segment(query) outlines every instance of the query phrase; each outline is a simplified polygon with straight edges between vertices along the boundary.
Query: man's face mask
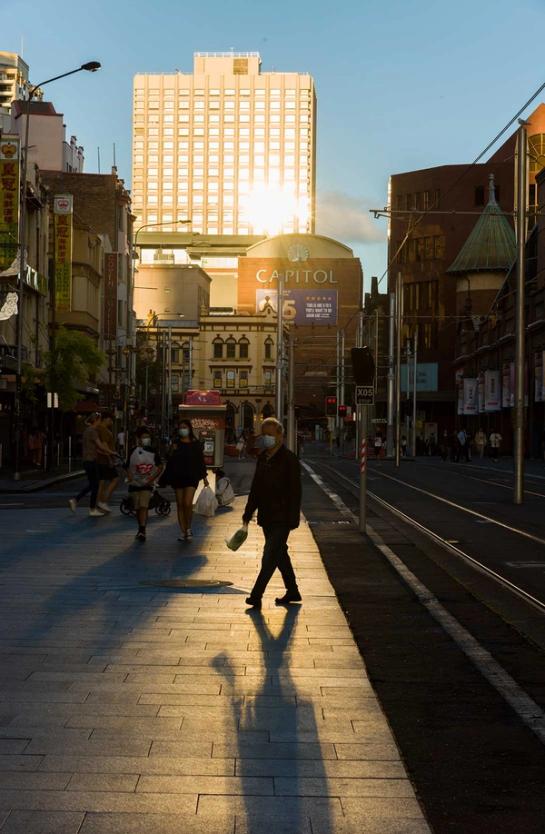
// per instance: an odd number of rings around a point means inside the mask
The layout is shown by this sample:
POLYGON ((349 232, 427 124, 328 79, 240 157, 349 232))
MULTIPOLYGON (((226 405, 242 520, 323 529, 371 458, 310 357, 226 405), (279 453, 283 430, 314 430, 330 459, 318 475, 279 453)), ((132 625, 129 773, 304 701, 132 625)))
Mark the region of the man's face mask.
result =
POLYGON ((150 446, 151 444, 151 437, 147 436, 145 436, 141 438, 142 447, 143 446, 150 446))
POLYGON ((272 449, 276 444, 276 440, 274 436, 268 435, 264 435, 263 438, 263 445, 265 449, 272 449))
POLYGON ((189 435, 189 430, 187 427, 183 427, 179 429, 179 433, 181 437, 188 437, 189 435))

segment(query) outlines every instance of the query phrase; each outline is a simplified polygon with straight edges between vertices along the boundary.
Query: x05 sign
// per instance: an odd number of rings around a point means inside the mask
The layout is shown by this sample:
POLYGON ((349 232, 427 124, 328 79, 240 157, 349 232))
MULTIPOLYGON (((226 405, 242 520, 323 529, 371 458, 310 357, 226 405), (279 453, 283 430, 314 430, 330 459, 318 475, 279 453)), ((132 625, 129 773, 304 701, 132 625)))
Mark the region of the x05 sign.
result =
POLYGON ((355 389, 356 403, 358 405, 368 405, 374 403, 374 385, 357 385, 355 389))

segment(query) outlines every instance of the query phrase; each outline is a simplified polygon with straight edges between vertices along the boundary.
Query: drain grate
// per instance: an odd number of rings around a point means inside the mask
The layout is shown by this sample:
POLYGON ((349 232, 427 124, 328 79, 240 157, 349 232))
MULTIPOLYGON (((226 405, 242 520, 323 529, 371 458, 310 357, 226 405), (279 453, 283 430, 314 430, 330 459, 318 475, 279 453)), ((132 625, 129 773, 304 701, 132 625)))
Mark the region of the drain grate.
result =
POLYGON ((145 586, 152 587, 181 588, 207 588, 233 586, 233 583, 229 581, 212 579, 208 580, 204 579, 175 579, 155 580, 142 581, 138 584, 145 586))

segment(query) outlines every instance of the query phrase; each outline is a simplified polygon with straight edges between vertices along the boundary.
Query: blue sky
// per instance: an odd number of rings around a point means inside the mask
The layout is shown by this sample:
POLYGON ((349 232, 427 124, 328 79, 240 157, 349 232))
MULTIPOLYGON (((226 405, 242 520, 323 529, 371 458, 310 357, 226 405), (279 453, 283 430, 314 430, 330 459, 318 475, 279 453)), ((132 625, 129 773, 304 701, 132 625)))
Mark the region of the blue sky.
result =
POLYGON ((73 7, 57 0, 14 0, 2 6, 0 48, 20 52, 21 43, 35 83, 95 58, 104 65, 100 73, 78 75, 51 85, 48 95, 86 150, 86 171, 97 171, 97 146, 101 149, 102 171, 112 165, 112 146, 115 141, 119 173, 130 183, 131 84, 135 71, 191 71, 193 51, 254 50, 261 52, 264 70, 311 72, 316 80, 318 99, 318 191, 320 199, 337 210, 332 225, 325 229, 351 245, 362 259, 365 275, 381 274, 386 264, 385 221, 370 220, 367 208, 386 204, 389 173, 473 159, 544 79, 545 71, 539 64, 539 42, 532 33, 544 31, 545 7, 543 0, 435 0, 383 0, 345 0, 335 3, 318 0, 233 0, 227 2, 183 3, 170 0, 98 0, 73 7))

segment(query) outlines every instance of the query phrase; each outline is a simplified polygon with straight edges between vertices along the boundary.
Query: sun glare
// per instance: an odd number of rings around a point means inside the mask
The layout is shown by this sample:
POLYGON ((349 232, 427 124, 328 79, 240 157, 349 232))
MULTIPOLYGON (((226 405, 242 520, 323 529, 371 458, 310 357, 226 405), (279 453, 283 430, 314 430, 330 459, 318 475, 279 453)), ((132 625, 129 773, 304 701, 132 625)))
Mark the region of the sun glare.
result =
POLYGON ((306 230, 308 215, 307 201, 303 198, 298 200, 294 188, 289 186, 261 185, 255 184, 244 200, 245 213, 255 233, 272 235, 287 231, 297 231, 306 230))

